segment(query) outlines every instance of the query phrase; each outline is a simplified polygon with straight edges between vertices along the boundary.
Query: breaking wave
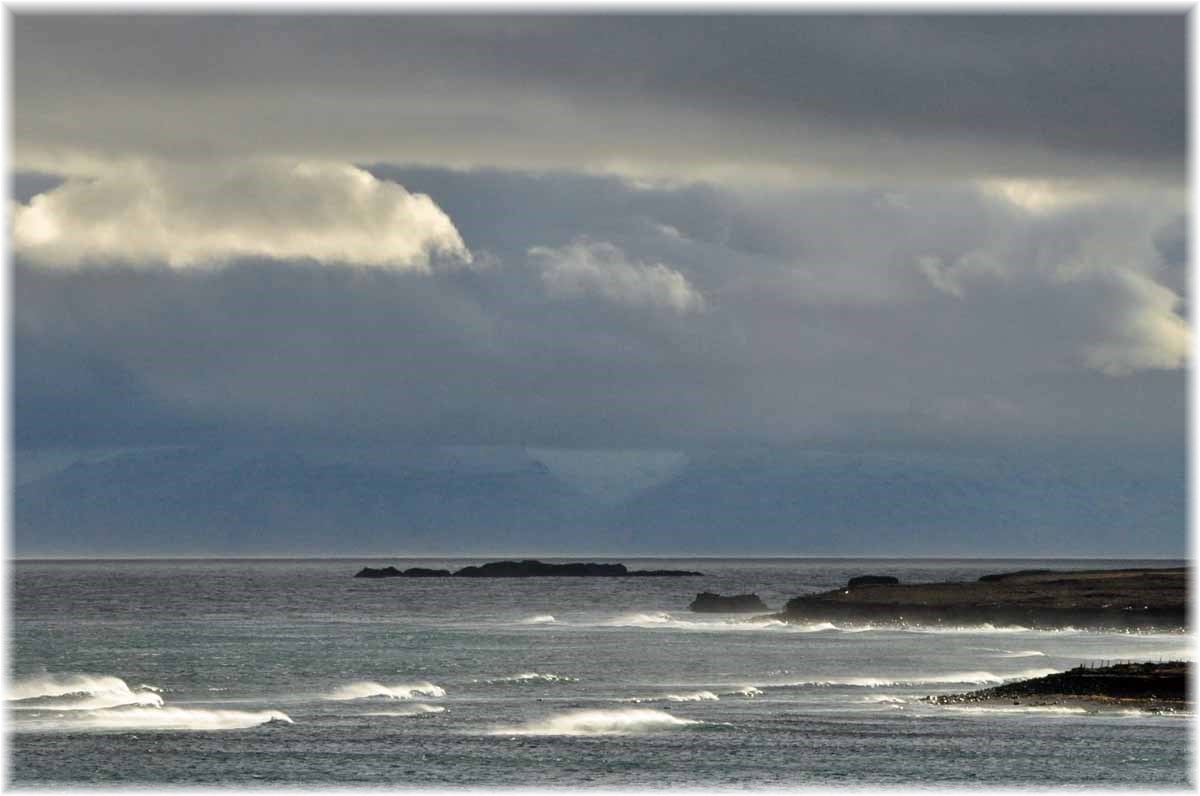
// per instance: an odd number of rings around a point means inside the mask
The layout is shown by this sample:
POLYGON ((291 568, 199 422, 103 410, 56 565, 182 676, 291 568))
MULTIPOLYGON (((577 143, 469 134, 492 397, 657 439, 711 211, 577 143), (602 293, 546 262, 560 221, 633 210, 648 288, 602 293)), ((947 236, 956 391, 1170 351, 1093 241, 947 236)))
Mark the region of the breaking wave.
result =
POLYGON ((578 678, 558 675, 550 673, 525 672, 508 676, 490 679, 483 681, 489 684, 508 683, 556 682, 578 682, 578 678))
POLYGON ((901 697, 890 695, 869 695, 863 697, 858 700, 859 703, 872 704, 897 705, 907 704, 908 700, 901 697))
POLYGON ((445 696, 447 692, 442 688, 426 681, 415 683, 391 685, 385 685, 371 681, 358 681, 339 688, 324 698, 332 700, 349 700, 373 698, 384 698, 400 700, 408 700, 416 696, 433 697, 445 696))
MULTIPOLYGON (((776 630, 789 630, 805 632, 807 626, 793 625, 771 618, 764 619, 748 618, 735 619, 729 618, 708 621, 677 618, 666 612, 640 612, 622 615, 604 622, 599 626, 608 627, 628 627, 652 629, 670 629, 700 631, 750 631, 771 629, 776 630)), ((822 626, 814 629, 828 629, 822 626)))
POLYGON ((994 648, 970 648, 979 651, 993 653, 990 657, 1011 658, 1040 657, 1045 657, 1047 653, 1036 650, 1010 650, 994 648))
POLYGON ((638 703, 664 701, 679 702, 718 701, 720 696, 710 691, 698 691, 680 694, 665 694, 660 696, 632 698, 619 700, 625 702, 638 703))
POLYGON ((537 615, 521 620, 521 624, 550 624, 558 622, 553 615, 537 615))
POLYGON ((945 710, 957 713, 971 715, 1023 714, 1072 715, 1087 714, 1093 712, 1081 707, 1055 706, 1005 706, 1001 707, 981 706, 969 706, 950 705, 942 706, 945 710))
POLYGON ((1040 668, 1005 674, 1001 675, 985 671, 962 672, 937 675, 898 678, 860 677, 835 678, 824 680, 811 680, 767 685, 766 688, 796 688, 842 686, 870 688, 939 685, 980 685, 999 684, 1010 681, 1032 678, 1057 673, 1058 669, 1040 668))
POLYGON ((528 722, 522 725, 495 728, 490 734, 498 735, 602 736, 609 735, 625 735, 677 729, 705 723, 700 721, 681 718, 659 710, 637 708, 613 710, 579 710, 556 714, 544 719, 528 722))
POLYGON ((110 709, 81 712, 70 717, 14 723, 16 731, 84 731, 141 730, 212 731, 244 729, 274 722, 293 724, 292 719, 284 713, 274 710, 251 711, 202 709, 170 707, 123 707, 110 709))
POLYGON ((727 695, 735 695, 750 698, 764 695, 764 692, 759 688, 752 685, 748 685, 732 691, 724 692, 727 695))
POLYGON ((157 692, 161 690, 153 686, 141 685, 132 690, 125 681, 115 676, 82 674, 62 675, 45 674, 27 678, 14 682, 9 690, 10 707, 17 709, 37 709, 62 711, 95 710, 129 705, 136 706, 159 707, 163 706, 163 699, 157 692))
POLYGON ((363 713, 364 716, 395 717, 407 717, 441 713, 445 711, 445 707, 418 703, 407 709, 395 711, 379 711, 363 713))

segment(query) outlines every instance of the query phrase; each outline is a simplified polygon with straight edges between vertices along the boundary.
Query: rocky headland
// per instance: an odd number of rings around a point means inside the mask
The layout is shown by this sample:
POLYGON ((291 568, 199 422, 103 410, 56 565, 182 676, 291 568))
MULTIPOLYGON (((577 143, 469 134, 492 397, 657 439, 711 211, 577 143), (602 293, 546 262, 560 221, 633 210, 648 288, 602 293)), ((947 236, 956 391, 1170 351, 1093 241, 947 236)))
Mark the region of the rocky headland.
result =
POLYGON ((1090 710, 1131 709, 1172 712, 1190 709, 1189 666, 1187 662, 1176 661, 1160 663, 1122 663, 1099 667, 1082 666, 1063 672, 966 693, 926 697, 925 701, 945 705, 973 704, 1036 707, 1050 706, 1069 707, 1083 707, 1090 710))
POLYGON ((483 578, 566 577, 678 577, 703 576, 700 572, 681 570, 629 570, 623 564, 583 563, 578 562, 561 564, 547 563, 535 560, 492 562, 477 566, 467 566, 456 571, 413 568, 401 571, 394 567, 376 568, 365 567, 354 576, 364 578, 399 577, 460 577, 483 578))
POLYGON ((987 575, 974 582, 941 582, 908 584, 880 582, 880 576, 871 576, 874 582, 855 577, 845 588, 794 597, 776 617, 791 622, 844 621, 862 623, 912 625, 1017 625, 1035 628, 1076 627, 1090 629, 1131 630, 1182 630, 1187 628, 1187 568, 1064 571, 1038 570, 987 575))

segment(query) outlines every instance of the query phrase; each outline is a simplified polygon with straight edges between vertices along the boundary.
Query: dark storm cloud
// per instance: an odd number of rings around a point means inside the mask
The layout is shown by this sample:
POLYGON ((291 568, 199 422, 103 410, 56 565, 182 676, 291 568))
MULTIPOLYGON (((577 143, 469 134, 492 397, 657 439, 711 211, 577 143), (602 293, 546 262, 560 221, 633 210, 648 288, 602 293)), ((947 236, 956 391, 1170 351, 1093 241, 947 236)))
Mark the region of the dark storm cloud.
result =
POLYGON ((39 146, 198 155, 274 148, 283 152, 374 159, 565 166, 664 161, 682 170, 687 163, 810 164, 853 172, 1087 174, 1150 168, 1157 177, 1176 176, 1183 163, 1186 133, 1186 25, 1184 15, 863 16, 790 14, 737 16, 277 17, 16 17, 14 28, 17 149, 39 146))

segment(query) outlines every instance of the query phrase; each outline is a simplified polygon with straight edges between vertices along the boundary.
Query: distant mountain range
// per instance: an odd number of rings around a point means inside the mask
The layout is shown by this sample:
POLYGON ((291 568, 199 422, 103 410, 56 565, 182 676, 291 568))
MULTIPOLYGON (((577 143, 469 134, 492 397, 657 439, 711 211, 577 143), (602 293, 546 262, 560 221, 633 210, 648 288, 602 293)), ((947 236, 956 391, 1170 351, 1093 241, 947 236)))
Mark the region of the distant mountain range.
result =
POLYGON ((161 448, 117 451, 104 455, 60 455, 50 463, 17 453, 13 538, 17 555, 471 554, 574 553, 697 555, 1185 555, 1186 490, 1183 463, 1157 457, 1021 460, 995 455, 969 457, 918 453, 830 453, 788 450, 696 452, 648 470, 630 458, 630 480, 621 484, 622 460, 617 456, 571 468, 568 454, 541 456, 519 449, 437 449, 363 454, 317 449, 249 449, 161 448), (602 489, 589 489, 580 474, 597 470, 602 489))

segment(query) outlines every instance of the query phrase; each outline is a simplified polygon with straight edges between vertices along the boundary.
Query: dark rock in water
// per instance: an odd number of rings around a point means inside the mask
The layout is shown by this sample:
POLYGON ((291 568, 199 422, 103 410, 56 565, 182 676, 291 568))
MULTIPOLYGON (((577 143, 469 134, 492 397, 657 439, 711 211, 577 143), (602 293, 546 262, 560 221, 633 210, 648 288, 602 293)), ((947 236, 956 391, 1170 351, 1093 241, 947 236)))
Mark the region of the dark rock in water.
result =
POLYGON ((846 588, 852 589, 864 586, 881 585, 895 585, 900 583, 898 578, 891 576, 865 575, 853 577, 849 581, 846 588))
POLYGON ((645 577, 702 576, 700 572, 677 570, 654 570, 630 571, 622 564, 580 563, 552 564, 534 560, 492 562, 478 566, 468 566, 454 572, 422 568, 411 568, 402 572, 391 566, 382 569, 364 568, 355 577, 377 578, 384 577, 508 577, 512 578, 557 576, 580 577, 619 577, 630 576, 645 577))
POLYGON ((402 576, 401 572, 393 566, 389 566, 384 568, 377 568, 365 567, 356 573, 354 577, 361 578, 376 578, 397 577, 402 576))
POLYGON ((626 573, 630 576, 641 577, 680 577, 703 576, 703 573, 695 571, 679 570, 637 570, 626 573))
POLYGON ((656 576, 692 576, 702 574, 697 572, 665 570, 630 571, 622 564, 579 563, 551 564, 534 560, 492 562, 479 566, 467 566, 454 573, 455 577, 534 577, 557 576, 590 577, 656 576))
POLYGON ((747 594, 726 596, 709 592, 703 592, 698 595, 689 606, 689 610, 696 612, 733 613, 765 612, 769 610, 765 603, 755 594, 747 594))
POLYGON ((483 565, 464 567, 453 574, 457 577, 531 577, 554 576, 623 576, 629 573, 623 564, 570 563, 566 564, 548 564, 534 560, 491 562, 483 565))
POLYGON ((1085 698, 1116 700, 1150 700, 1158 702, 1190 702, 1189 683, 1189 663, 1185 661, 1167 662, 1129 662, 1095 667, 1082 665, 1070 670, 1037 678, 1018 681, 968 693, 926 697, 926 701, 942 704, 1000 701, 1046 697, 1085 698))

